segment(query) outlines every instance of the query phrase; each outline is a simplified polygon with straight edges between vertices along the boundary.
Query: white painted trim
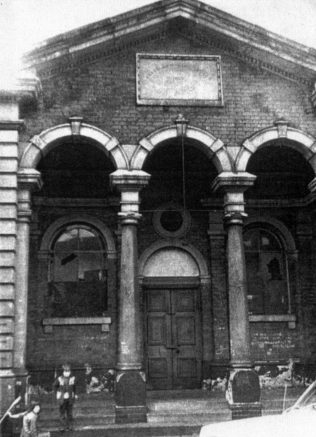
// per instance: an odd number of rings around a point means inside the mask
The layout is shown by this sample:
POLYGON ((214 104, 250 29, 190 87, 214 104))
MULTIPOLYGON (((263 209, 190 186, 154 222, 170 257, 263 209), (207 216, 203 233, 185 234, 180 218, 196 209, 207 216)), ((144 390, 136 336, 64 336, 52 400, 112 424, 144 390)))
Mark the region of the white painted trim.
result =
MULTIPOLYGON (((243 142, 241 149, 236 159, 236 171, 246 171, 249 160, 252 155, 261 148, 266 146, 271 141, 280 139, 279 130, 277 127, 273 126, 261 130, 255 133, 243 142)), ((307 161, 310 161, 314 156, 315 158, 314 145, 316 139, 312 136, 300 130, 288 126, 281 140, 287 139, 294 142, 294 143, 288 145, 288 147, 292 148, 302 154, 307 161)), ((312 163, 311 164, 316 174, 316 163, 314 167, 312 163)), ((282 144, 287 144, 283 140, 282 144)))
MULTIPOLYGON (((70 123, 54 126, 31 138, 31 139, 23 153, 20 162, 20 168, 36 168, 41 158, 58 145, 59 145, 62 140, 73 136, 72 125, 70 121, 70 123)), ((128 168, 128 159, 123 149, 116 138, 110 135, 104 131, 92 125, 81 123, 79 129, 79 133, 75 137, 80 139, 80 137, 93 141, 99 149, 105 153, 107 157, 109 157, 117 169, 120 168, 128 168)))
MULTIPOLYGON (((232 171, 232 163, 223 142, 219 139, 215 138, 211 133, 193 126, 188 126, 185 137, 196 141, 200 144, 200 148, 214 163, 219 173, 223 171, 232 171)), ((139 145, 136 149, 131 159, 131 169, 142 169, 148 155, 154 151, 156 147, 159 147, 164 141, 173 139, 178 136, 176 126, 167 126, 153 132, 139 141, 139 145)))

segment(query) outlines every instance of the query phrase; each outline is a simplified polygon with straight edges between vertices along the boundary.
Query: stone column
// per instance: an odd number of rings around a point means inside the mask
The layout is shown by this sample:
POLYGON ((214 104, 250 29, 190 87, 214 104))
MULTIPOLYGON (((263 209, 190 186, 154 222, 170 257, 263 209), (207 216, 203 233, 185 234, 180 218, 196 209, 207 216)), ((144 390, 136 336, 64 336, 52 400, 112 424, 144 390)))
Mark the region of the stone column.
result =
POLYGON ((231 369, 227 395, 232 411, 233 418, 249 417, 261 414, 259 378, 252 368, 253 364, 251 359, 249 321, 247 297, 247 285, 246 268, 243 239, 243 220, 246 216, 244 209, 244 191, 253 184, 256 177, 247 173, 224 173, 219 175, 214 182, 213 189, 221 188, 224 192, 224 219, 226 227, 227 237, 226 255, 227 259, 227 272, 229 312, 230 354, 230 365, 231 369))
POLYGON ((40 173, 34 169, 21 169, 18 173, 18 204, 17 227, 17 243, 16 264, 15 321, 15 334, 13 364, 15 374, 21 378, 27 374, 25 367, 26 351, 26 346, 28 294, 29 251, 29 241, 31 212, 31 195, 32 191, 41 188, 41 182, 40 173))
POLYGON ((143 329, 140 308, 139 289, 137 281, 137 263, 138 259, 137 246, 137 226, 140 218, 139 209, 139 192, 148 183, 150 176, 142 171, 118 170, 111 175, 111 181, 121 193, 121 211, 119 215, 121 222, 121 258, 118 318, 118 345, 116 391, 116 423, 139 422, 147 421, 146 394, 146 381, 144 369, 143 344, 143 329))

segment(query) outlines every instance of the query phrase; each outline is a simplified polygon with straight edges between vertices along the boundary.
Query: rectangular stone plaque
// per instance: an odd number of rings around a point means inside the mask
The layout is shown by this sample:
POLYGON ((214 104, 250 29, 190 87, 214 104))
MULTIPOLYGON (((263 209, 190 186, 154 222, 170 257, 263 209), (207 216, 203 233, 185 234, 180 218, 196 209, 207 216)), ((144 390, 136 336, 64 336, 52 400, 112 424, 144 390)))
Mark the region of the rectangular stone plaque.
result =
POLYGON ((137 53, 137 103, 145 105, 176 105, 199 106, 223 106, 223 101, 221 71, 221 61, 220 56, 195 55, 154 54, 142 53, 137 53))

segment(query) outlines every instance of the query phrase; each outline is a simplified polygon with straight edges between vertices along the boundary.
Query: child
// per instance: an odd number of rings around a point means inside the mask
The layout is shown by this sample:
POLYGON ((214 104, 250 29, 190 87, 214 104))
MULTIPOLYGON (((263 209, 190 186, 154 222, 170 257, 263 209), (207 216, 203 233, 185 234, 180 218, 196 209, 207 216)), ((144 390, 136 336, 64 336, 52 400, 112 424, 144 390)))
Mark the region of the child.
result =
POLYGON ((73 405, 76 398, 77 400, 76 391, 76 384, 75 377, 71 373, 71 368, 69 364, 64 364, 62 367, 63 371, 62 375, 57 378, 54 383, 54 390, 56 394, 56 398, 59 405, 59 410, 61 426, 61 431, 69 430, 73 430, 73 405))
POLYGON ((92 393, 99 392, 102 390, 103 386, 104 385, 100 384, 99 380, 94 374, 91 365, 87 363, 83 366, 85 366, 85 379, 86 393, 88 394, 92 393))
POLYGON ((11 419, 17 419, 23 417, 23 423, 20 435, 20 437, 38 437, 37 424, 38 417, 41 409, 39 402, 32 402, 28 410, 24 412, 16 414, 12 414, 9 410, 8 414, 11 419))

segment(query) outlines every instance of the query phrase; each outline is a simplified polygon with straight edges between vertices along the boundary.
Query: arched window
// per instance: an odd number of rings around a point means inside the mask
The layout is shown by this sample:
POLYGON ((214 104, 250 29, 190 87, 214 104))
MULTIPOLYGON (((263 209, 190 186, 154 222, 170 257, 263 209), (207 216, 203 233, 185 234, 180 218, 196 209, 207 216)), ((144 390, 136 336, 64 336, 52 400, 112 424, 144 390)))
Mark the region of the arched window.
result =
POLYGON ((84 224, 72 224, 61 229, 54 238, 51 247, 51 258, 49 275, 48 306, 51 317, 71 317, 100 316, 107 308, 107 285, 106 254, 105 245, 103 239, 97 230, 84 224))
POLYGON ((263 227, 256 227, 245 230, 244 237, 244 242, 247 272, 248 294, 248 304, 250 314, 264 314, 268 315, 277 314, 286 314, 290 313, 290 289, 287 257, 282 242, 274 232, 263 227))

